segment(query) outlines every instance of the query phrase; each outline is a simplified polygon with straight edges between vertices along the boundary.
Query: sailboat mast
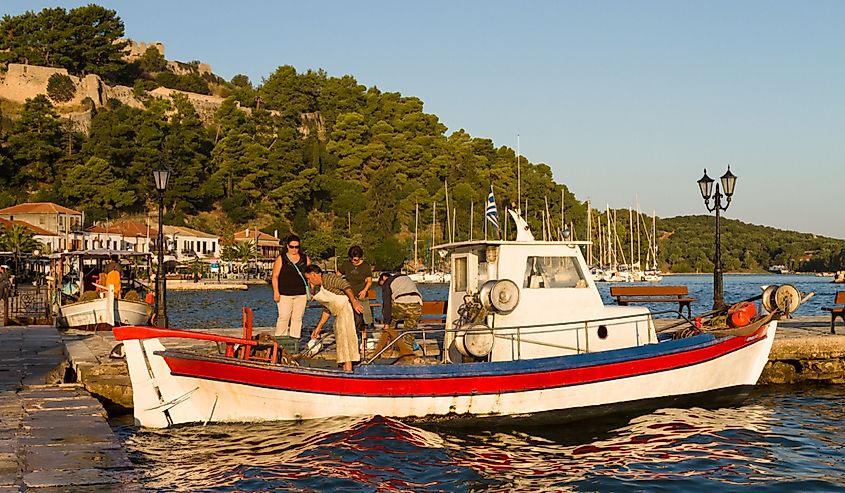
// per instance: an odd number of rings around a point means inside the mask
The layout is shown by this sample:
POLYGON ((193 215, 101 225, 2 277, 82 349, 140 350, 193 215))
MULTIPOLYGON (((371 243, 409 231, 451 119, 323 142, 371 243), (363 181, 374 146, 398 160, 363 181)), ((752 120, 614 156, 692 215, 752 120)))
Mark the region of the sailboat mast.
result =
POLYGON ((633 217, 632 210, 629 206, 629 230, 628 228, 629 240, 630 263, 633 264, 634 260, 633 249, 633 217))
MULTIPOLYGON (((431 248, 434 244, 435 240, 436 218, 436 201, 434 201, 432 207, 432 215, 431 240, 431 248)), ((433 274, 434 270, 434 257, 433 248, 429 252, 430 257, 431 271, 433 274)))
MULTIPOLYGON (((521 205, 521 174, 520 151, 520 136, 521 135, 517 134, 517 170, 518 192, 517 207, 519 208, 521 205)), ((527 222, 527 215, 526 220, 527 222)))
POLYGON ((445 192, 445 196, 446 212, 447 216, 446 220, 447 236, 447 241, 451 243, 453 240, 453 236, 452 223, 450 219, 450 207, 449 203, 448 182, 444 179, 445 192))
POLYGON ((641 270, 645 270, 640 262, 641 260, 641 234, 640 229, 641 215, 639 203, 638 193, 636 196, 637 224, 637 262, 641 270))
POLYGON ((653 218, 652 231, 652 236, 654 239, 653 254, 653 258, 654 268, 656 272, 658 269, 658 257, 657 259, 658 251, 658 240, 656 236, 656 211, 653 210, 653 215, 652 220, 653 218))
POLYGON ((418 266, 418 234, 419 212, 419 204, 415 202, 415 221, 414 244, 414 272, 416 273, 418 266))
POLYGON ((588 265, 591 266, 593 265, 593 249, 592 226, 591 214, 590 203, 588 199, 586 203, 587 207, 587 230, 586 234, 587 240, 591 243, 587 246, 588 248, 587 253, 588 261, 588 265))

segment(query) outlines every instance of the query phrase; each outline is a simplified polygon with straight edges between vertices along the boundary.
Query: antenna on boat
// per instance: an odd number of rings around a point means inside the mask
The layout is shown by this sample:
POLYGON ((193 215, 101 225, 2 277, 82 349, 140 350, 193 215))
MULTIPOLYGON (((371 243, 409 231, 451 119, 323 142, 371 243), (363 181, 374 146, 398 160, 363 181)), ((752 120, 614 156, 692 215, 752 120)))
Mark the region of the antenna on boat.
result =
POLYGON ((520 152, 520 136, 521 135, 517 134, 517 172, 518 190, 517 211, 521 205, 521 175, 520 152))

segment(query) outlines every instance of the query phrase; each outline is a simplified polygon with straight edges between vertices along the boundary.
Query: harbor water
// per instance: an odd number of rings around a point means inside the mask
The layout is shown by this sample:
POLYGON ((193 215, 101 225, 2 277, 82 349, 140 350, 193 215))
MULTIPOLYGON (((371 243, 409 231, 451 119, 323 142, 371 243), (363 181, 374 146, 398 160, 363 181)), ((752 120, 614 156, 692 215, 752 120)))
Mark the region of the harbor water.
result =
MULTIPOLYGON (((112 423, 144 485, 151 491, 403 491, 731 491, 845 491, 845 420, 842 409, 845 387, 766 386, 758 388, 742 407, 706 409, 706 402, 694 409, 662 409, 646 415, 539 428, 463 429, 421 428, 383 417, 341 418, 293 423, 187 425, 165 430, 138 429, 129 417, 113 418, 112 423)), ((180 328, 234 327, 240 325, 240 306, 252 306, 257 326, 273 326, 276 314, 268 286, 251 286, 248 292, 175 292, 169 295, 169 317, 180 328)), ((762 285, 790 283, 803 292, 817 294, 799 310, 799 315, 819 315, 841 285, 830 284, 830 279, 809 276, 725 275, 725 298, 733 302, 760 294, 762 285)), ((699 301, 693 305, 693 312, 707 311, 713 302, 711 276, 666 276, 661 284, 686 285, 699 301)), ((426 299, 444 299, 446 286, 422 286, 426 299)), ((313 327, 320 310, 310 310, 305 327, 313 327)), ((610 302, 608 285, 599 285, 602 295, 610 302)))

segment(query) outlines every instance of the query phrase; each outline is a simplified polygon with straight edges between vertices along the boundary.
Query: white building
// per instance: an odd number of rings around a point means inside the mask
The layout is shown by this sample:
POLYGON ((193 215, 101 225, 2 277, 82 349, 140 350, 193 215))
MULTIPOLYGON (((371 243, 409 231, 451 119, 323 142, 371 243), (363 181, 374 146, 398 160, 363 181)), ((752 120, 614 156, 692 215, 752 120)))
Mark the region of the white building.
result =
POLYGON ((218 236, 189 228, 185 227, 163 225, 165 239, 169 250, 174 252, 177 261, 189 261, 199 259, 220 258, 220 240, 218 236))

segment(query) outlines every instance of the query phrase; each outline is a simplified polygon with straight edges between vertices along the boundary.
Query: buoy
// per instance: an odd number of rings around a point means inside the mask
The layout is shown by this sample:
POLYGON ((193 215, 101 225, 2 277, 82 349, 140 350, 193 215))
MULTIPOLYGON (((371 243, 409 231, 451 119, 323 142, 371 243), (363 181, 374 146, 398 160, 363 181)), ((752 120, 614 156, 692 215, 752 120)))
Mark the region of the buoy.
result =
POLYGON ((740 302, 733 305, 729 308, 727 316, 728 324, 732 327, 741 327, 750 324, 753 319, 756 315, 756 305, 753 303, 745 301, 746 302, 740 302))

